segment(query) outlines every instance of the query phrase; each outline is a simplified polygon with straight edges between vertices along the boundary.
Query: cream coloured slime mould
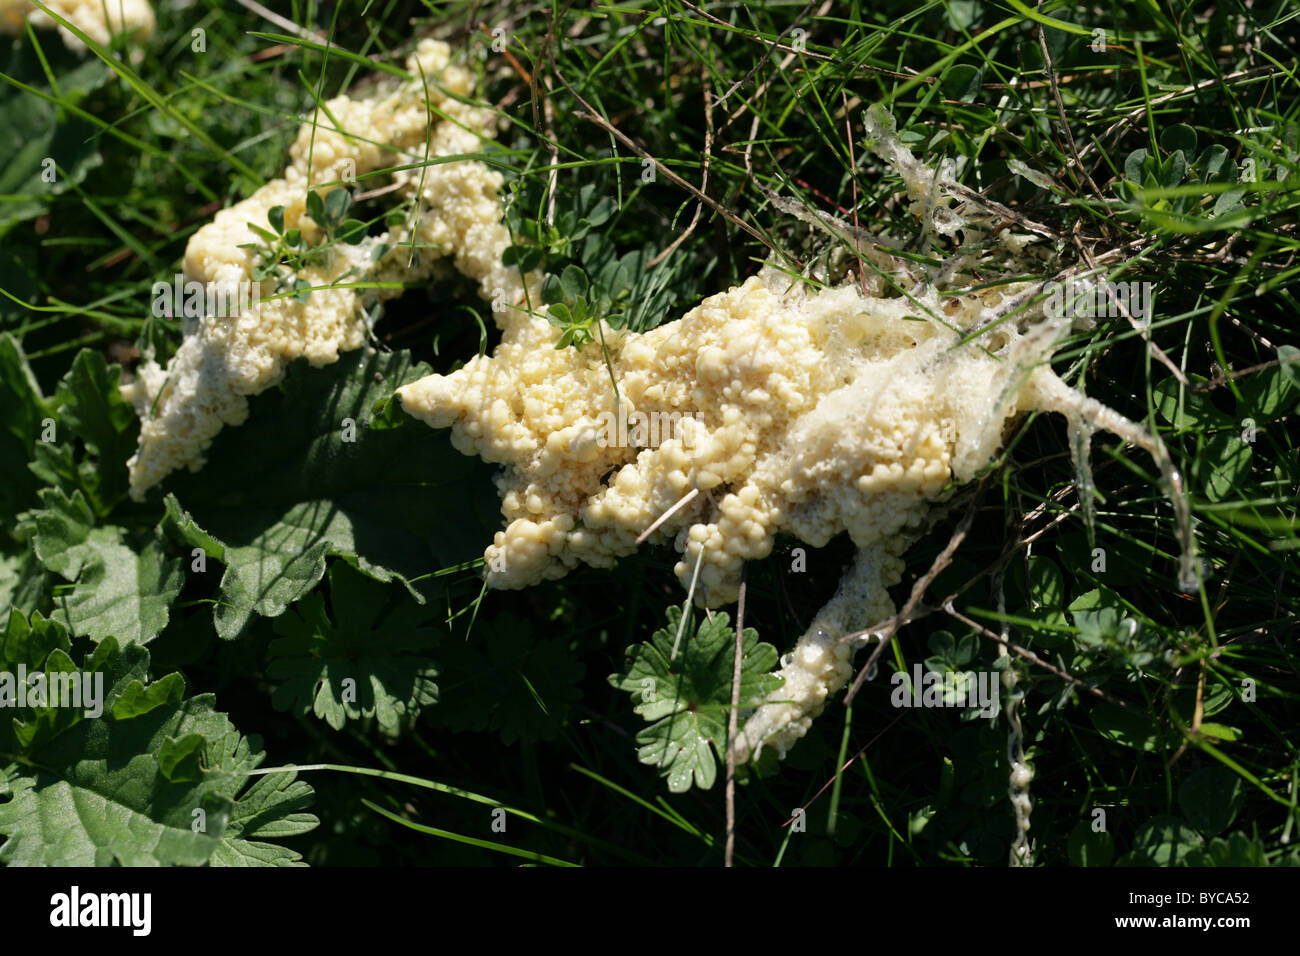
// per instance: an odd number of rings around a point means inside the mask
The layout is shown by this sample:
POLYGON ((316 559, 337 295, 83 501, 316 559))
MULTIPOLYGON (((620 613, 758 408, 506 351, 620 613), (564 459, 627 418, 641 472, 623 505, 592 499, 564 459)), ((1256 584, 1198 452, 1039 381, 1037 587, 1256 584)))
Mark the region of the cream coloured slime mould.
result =
MULTIPOLYGON (((709 608, 735 601, 743 562, 767 557, 779 532, 820 547, 845 530, 863 551, 842 598, 827 606, 795 649, 777 697, 804 703, 776 705, 746 726, 799 724, 848 679, 850 648, 837 638, 894 613, 886 587, 899 582, 903 554, 937 496, 949 483, 969 481, 999 447, 1004 420, 1054 393, 1051 370, 1042 365, 1018 388, 1019 363, 1010 356, 1031 337, 1004 327, 982 344, 957 345, 986 309, 973 307, 944 324, 912 318, 920 310, 909 298, 867 298, 852 284, 812 294, 766 270, 733 289, 714 296, 679 320, 642 334, 604 330, 626 422, 645 418, 677 423, 656 447, 622 447, 606 433, 614 394, 600 347, 553 349, 558 331, 543 318, 513 315, 493 356, 475 358, 450 376, 432 375, 399 390, 404 409, 435 427, 450 427, 456 448, 508 466, 498 479, 507 526, 484 552, 489 586, 514 589, 561 576, 580 562, 604 567, 635 550, 638 536, 693 489, 702 492, 672 513, 650 539, 672 539, 683 556, 675 571, 687 587, 699 562, 696 601, 709 608)), ((921 305, 944 314, 937 291, 919 295, 921 305)))
MULTIPOLYGON (((44 0, 45 6, 59 16, 69 21, 100 45, 107 45, 113 35, 125 32, 133 42, 144 42, 152 35, 155 27, 154 13, 147 0, 44 0)), ((0 32, 14 34, 22 33, 24 19, 37 27, 55 26, 57 22, 28 0, 0 0, 0 32)), ((86 50, 86 46, 79 38, 64 26, 58 25, 59 34, 69 48, 80 51, 86 50)))
MULTIPOLYGON (((237 314, 188 318, 183 342, 165 368, 151 359, 140 364, 136 380, 121 389, 141 417, 140 447, 128 463, 132 496, 138 499, 173 469, 202 467, 206 449, 223 426, 241 424, 248 415, 248 397, 276 384, 291 361, 304 355, 316 367, 335 362, 340 352, 366 346, 378 302, 401 293, 401 288, 349 288, 357 283, 421 281, 446 268, 447 261, 478 284, 482 295, 508 306, 524 301, 525 291, 518 269, 502 265, 502 253, 509 241, 498 193, 503 178, 480 161, 468 159, 423 166, 422 159, 476 153, 492 130, 493 115, 488 109, 463 103, 473 93, 473 77, 466 68, 451 63, 447 44, 425 39, 406 63, 412 82, 385 82, 364 98, 336 97, 299 130, 285 173, 217 216, 189 239, 184 258, 184 279, 223 292, 206 300, 236 302, 235 290, 248 287, 258 260, 254 250, 240 247, 256 240, 249 223, 266 229, 270 210, 282 205, 285 231, 300 228, 308 245, 321 243, 323 232, 306 211, 308 187, 357 178, 368 190, 395 184, 391 203, 413 205, 404 223, 352 245, 337 243, 293 275, 314 289, 304 303, 291 296, 275 298, 276 278, 262 279, 237 314), (389 179, 365 176, 372 170, 414 165, 392 172, 389 179)), ((322 195, 346 185, 322 186, 322 195)))
MULTIPOLYGON (((1046 363, 1067 320, 1034 304, 1045 282, 1020 282, 955 298, 922 281, 903 298, 851 284, 814 291, 768 267, 738 286, 708 298, 679 320, 640 334, 604 327, 609 369, 600 344, 554 349, 560 331, 543 317, 518 311, 500 317, 503 339, 491 356, 476 357, 451 375, 432 375, 398 390, 405 410, 436 428, 449 427, 457 449, 506 466, 497 479, 506 526, 485 550, 486 580, 494 588, 519 588, 562 576, 581 562, 603 568, 635 550, 640 535, 667 514, 648 540, 671 541, 682 555, 675 572, 703 607, 735 601, 744 562, 766 557, 782 532, 819 548, 844 531, 861 550, 838 590, 783 661, 784 684, 751 714, 734 748, 743 759, 771 746, 783 755, 851 674, 849 636, 894 614, 887 588, 902 579, 904 552, 944 488, 968 482, 997 454, 1007 422, 1025 410, 1064 412, 1076 432, 1105 427, 1161 456, 1164 448, 1143 428, 1068 387, 1046 363), (658 433, 626 424, 665 422, 658 433)), ((950 170, 928 170, 881 126, 876 150, 903 174, 915 211, 929 229, 946 235, 971 224, 947 204, 950 170)))

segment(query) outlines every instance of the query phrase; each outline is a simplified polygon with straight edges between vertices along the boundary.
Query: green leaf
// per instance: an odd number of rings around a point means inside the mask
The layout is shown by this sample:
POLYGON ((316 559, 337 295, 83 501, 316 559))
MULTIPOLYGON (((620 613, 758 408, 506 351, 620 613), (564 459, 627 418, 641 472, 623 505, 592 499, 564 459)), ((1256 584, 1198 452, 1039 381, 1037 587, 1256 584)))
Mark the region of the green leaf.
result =
POLYGON ((957 101, 970 102, 978 95, 982 78, 981 71, 973 65, 961 63, 948 67, 941 75, 941 88, 945 99, 957 101))
POLYGON ((167 558, 157 531, 137 551, 128 544, 126 530, 116 525, 96 526, 93 513, 80 490, 67 497, 60 489, 44 489, 41 493, 42 508, 29 514, 27 526, 32 530, 34 552, 45 567, 73 583, 56 592, 56 615, 76 634, 100 640, 113 636, 129 643, 146 643, 156 637, 167 624, 170 606, 183 584, 178 560, 167 558))
POLYGON ((180 591, 184 579, 178 561, 167 557, 159 539, 150 540, 137 552, 122 544, 92 537, 97 559, 87 566, 70 593, 65 596, 56 595, 56 614, 77 634, 100 640, 114 636, 125 642, 145 644, 155 638, 168 623, 170 606, 180 591))
POLYGON ((1251 445, 1235 432, 1220 432, 1204 442, 1201 451, 1194 460, 1192 469, 1195 480, 1203 489, 1207 499, 1216 502, 1223 501, 1242 489, 1250 474, 1252 455, 1251 445))
POLYGON ((437 722, 454 730, 495 731, 507 746, 518 740, 553 739, 564 725, 569 707, 582 697, 577 686, 585 672, 585 666, 573 656, 565 640, 535 640, 530 622, 506 612, 490 623, 478 620, 469 639, 446 640, 440 652, 441 688, 439 704, 432 712, 437 722))
POLYGON ((187 547, 201 549, 205 555, 219 561, 225 562, 225 548, 223 544, 204 531, 180 505, 174 495, 168 494, 164 500, 165 512, 159 529, 173 540, 187 547))
POLYGON ((277 709, 313 714, 339 731, 348 720, 375 717, 381 729, 392 736, 413 721, 422 708, 437 702, 436 667, 428 652, 434 648, 436 632, 423 625, 433 616, 434 610, 410 602, 390 603, 390 587, 365 577, 342 562, 335 562, 329 571, 330 600, 336 622, 330 623, 321 594, 309 594, 292 610, 275 621, 275 632, 282 636, 271 643, 268 677, 280 682, 272 698, 277 709))
MULTIPOLYGON (((0 237, 15 224, 41 216, 50 208, 50 200, 85 179, 90 170, 102 164, 98 133, 90 123, 46 99, 6 82, 0 85, 0 154, 5 158, 0 167, 0 196, 7 198, 0 206, 0 237)), ((88 93, 99 87, 113 74, 95 58, 83 59, 57 41, 41 46, 51 72, 58 80, 58 94, 54 94, 39 56, 26 37, 5 38, 0 53, 3 63, 0 74, 75 105, 88 93)))
POLYGON ((1300 349, 1289 345, 1282 345, 1277 348, 1279 366, 1283 376, 1295 389, 1300 390, 1300 349))
POLYGON ((18 341, 9 334, 0 334, 0 523, 11 527, 17 514, 34 503, 39 482, 27 466, 34 453, 34 446, 41 436, 43 420, 52 415, 52 410, 44 398, 18 341))
POLYGON ((1103 831, 1097 832, 1093 830, 1090 821, 1085 820, 1079 822, 1070 833, 1068 841, 1068 856, 1073 865, 1083 867, 1104 867, 1109 866, 1114 856, 1114 842, 1109 832, 1103 831))
POLYGON ((324 211, 326 220, 333 224, 341 223, 351 203, 351 195, 345 187, 336 187, 330 191, 324 200, 324 211))
POLYGON ((573 317, 568 306, 562 302, 556 302, 549 307, 547 317, 551 324, 563 328, 567 327, 573 323, 573 317))
POLYGON ((161 679, 147 685, 138 680, 131 681, 114 702, 111 711, 115 719, 129 719, 149 713, 159 708, 184 699, 185 685, 183 677, 178 673, 172 673, 161 679))
POLYGON ((170 782, 183 782, 199 780, 202 772, 200 764, 201 753, 206 741, 200 734, 190 733, 177 740, 167 736, 163 741, 158 756, 159 770, 170 782))
POLYGON ((55 397, 62 422, 83 441, 87 450, 97 460, 80 464, 81 486, 87 490, 99 514, 105 514, 127 494, 128 476, 126 461, 135 450, 138 431, 137 417, 119 392, 121 369, 118 365, 109 366, 100 352, 83 349, 77 355, 70 370, 61 382, 55 397))
POLYGON ((255 778, 256 782, 236 801, 226 829, 209 862, 213 866, 306 866, 298 853, 280 845, 262 841, 294 836, 313 830, 318 824, 317 817, 304 811, 312 804, 313 791, 307 783, 296 780, 297 774, 291 771, 263 775, 255 778))
MULTIPOLYGON (((90 717, 79 707, 21 708, 12 723, 17 732, 0 727, 0 750, 19 758, 8 779, 7 800, 0 804, 0 862, 16 866, 201 865, 210 862, 252 861, 269 855, 246 837, 276 835, 276 821, 293 821, 298 833, 315 826, 317 821, 298 812, 309 793, 285 786, 283 773, 240 794, 263 757, 214 706, 211 695, 183 698, 179 674, 165 681, 170 690, 149 709, 117 705, 127 694, 139 695, 149 674, 149 654, 139 646, 120 648, 112 639, 102 642, 77 671, 84 685, 102 689, 100 715, 90 717), (20 733, 45 718, 46 733, 20 733), (57 724, 48 717, 51 710, 59 710, 57 724)), ((35 614, 30 622, 13 614, 0 644, 0 670, 11 670, 45 650, 47 659, 66 660, 66 636, 35 614)), ((298 855, 282 849, 279 860, 292 863, 298 855)))
POLYGON ((1252 418, 1257 426, 1268 420, 1292 410, 1300 398, 1300 365, 1295 364, 1295 356, 1300 354, 1292 346, 1278 347, 1279 365, 1263 369, 1240 380, 1241 401, 1238 406, 1238 418, 1252 418))
POLYGON ((1103 737, 1121 745, 1143 751, 1161 750, 1165 735, 1155 720, 1134 714, 1109 703, 1100 702, 1089 713, 1090 720, 1103 737))
POLYGON ((1171 188, 1180 184, 1186 174, 1187 161, 1184 153, 1180 150, 1172 153, 1163 165, 1162 185, 1171 188))
POLYGON ((285 208, 283 205, 277 205, 272 207, 268 212, 268 220, 276 234, 284 234, 285 208))
POLYGON ((277 235, 251 222, 246 224, 249 229, 268 244, 274 245, 277 239, 277 235))
MULTIPOLYGON (((56 649, 68 651, 71 647, 67 629, 57 622, 34 612, 29 618, 13 609, 6 618, 4 631, 0 633, 0 669, 14 673, 20 664, 30 670, 41 666, 50 653, 56 649)), ((0 719, 0 742, 3 742, 3 734, 8 722, 0 719)))
POLYGON ((1063 575, 1059 565, 1052 559, 1039 555, 1029 557, 1027 564, 1028 587, 1030 597, 1037 606, 1048 608, 1058 608, 1063 605, 1065 598, 1065 589, 1063 575))
POLYGON ((1202 845, 1202 838, 1176 818, 1164 814, 1153 818, 1138 831, 1134 838, 1133 850, 1119 861, 1120 865, 1155 866, 1186 865, 1190 854, 1202 845))
POLYGON ((565 297, 570 302, 584 296, 587 291, 589 284, 586 274, 581 268, 575 265, 567 265, 560 276, 560 284, 565 297))
POLYGON ((323 226, 327 225, 327 218, 324 201, 316 190, 309 190, 306 197, 306 210, 309 216, 319 225, 323 226))
MULTIPOLYGON (((606 196, 601 198, 587 210, 585 218, 590 227, 598 227, 605 224, 618 210, 617 202, 611 197, 606 196)), ((594 193, 594 186, 583 187, 590 190, 594 193)))
POLYGON ((1148 158, 1148 151, 1144 148, 1140 148, 1131 152, 1126 158, 1124 164, 1125 178, 1140 185, 1143 181, 1143 174, 1148 158))
POLYGON ((559 276, 549 273, 543 281, 541 293, 543 304, 550 305, 564 301, 564 290, 559 276))
POLYGON ((1217 218, 1227 216, 1242 207, 1242 200, 1246 192, 1245 188, 1234 188, 1222 192, 1218 197, 1212 209, 1211 218, 1217 218))
POLYGON ((1194 153, 1197 145, 1197 134, 1193 128, 1185 124, 1176 124, 1163 129, 1160 136, 1160 145, 1162 149, 1169 153, 1180 151, 1189 156, 1194 153))
POLYGON ((355 219, 346 219, 338 226, 337 237, 341 242, 351 245, 360 244, 367 236, 367 227, 365 222, 355 219))
POLYGON ((1244 796, 1240 778, 1225 767, 1215 765, 1205 767, 1192 773, 1178 788, 1178 803, 1189 823, 1205 836, 1210 837, 1220 834, 1230 826, 1244 803, 1244 796))
POLYGON ((219 636, 229 639, 241 634, 255 614, 274 618, 312 589, 324 574, 326 554, 343 555, 376 580, 400 580, 420 602, 440 590, 431 573, 481 554, 482 543, 499 527, 499 504, 490 479, 491 467, 455 451, 446 432, 367 427, 374 406, 401 386, 428 373, 405 352, 365 354, 359 350, 320 370, 301 359, 288 368, 283 387, 252 398, 249 421, 239 429, 225 429, 212 444, 204 470, 176 476, 167 484, 180 509, 188 511, 193 526, 222 547, 225 567, 215 619, 219 636))
POLYGON ((1269 865, 1264 844, 1258 837, 1252 837, 1240 832, 1234 832, 1227 839, 1217 838, 1213 839, 1203 847, 1190 851, 1186 857, 1186 862, 1189 866, 1200 867, 1219 866, 1242 867, 1261 867, 1269 865))
POLYGON ((15 555, 0 554, 0 615, 10 609, 16 609, 32 612, 44 602, 48 589, 46 571, 34 554, 28 551, 15 555))
POLYGON ((43 508, 28 514, 27 521, 34 532, 33 543, 34 553, 46 568, 74 580, 93 555, 93 548, 87 543, 95 527, 95 517, 81 491, 75 491, 69 498, 61 489, 43 489, 40 495, 43 508))
POLYGON ((712 266, 701 269, 690 265, 686 257, 673 257, 652 269, 646 268, 656 251, 649 245, 616 258, 612 247, 595 235, 584 246, 582 260, 588 275, 605 275, 611 261, 615 263, 610 283, 599 282, 595 284, 591 299, 608 299, 610 312, 626 312, 625 327, 641 332, 654 328, 663 322, 671 310, 695 301, 712 266))
MULTIPOLYGON (((1158 414, 1180 431, 1191 430, 1205 430, 1237 427, 1232 419, 1213 405, 1208 396, 1195 390, 1182 387, 1175 377, 1170 376, 1153 387, 1153 403, 1158 414)), ((1193 377, 1193 384, 1205 381, 1193 377)))
MULTIPOLYGON (((666 609, 667 625, 654 633, 650 641, 636 644, 627 649, 624 671, 609 677, 610 684, 631 694, 638 703, 633 710, 652 724, 637 734, 639 761, 662 768, 671 792, 680 793, 689 790, 693 784, 707 790, 716 778, 715 752, 723 760, 727 738, 727 714, 730 708, 736 638, 726 613, 715 613, 701 622, 693 635, 688 625, 675 660, 671 656, 683 615, 680 608, 673 606, 666 609)), ((770 673, 779 661, 773 646, 759 642, 756 630, 747 627, 742 636, 740 706, 752 707, 781 685, 782 679, 770 673)))
POLYGON ((518 263, 518 267, 522 273, 527 273, 537 269, 541 266, 544 258, 542 251, 538 249, 532 248, 525 251, 520 257, 518 263))
POLYGON ((1235 165, 1231 160, 1231 154, 1223 145, 1214 144, 1207 148, 1197 160, 1197 165, 1201 172, 1201 178, 1204 183, 1234 181, 1238 172, 1235 165))

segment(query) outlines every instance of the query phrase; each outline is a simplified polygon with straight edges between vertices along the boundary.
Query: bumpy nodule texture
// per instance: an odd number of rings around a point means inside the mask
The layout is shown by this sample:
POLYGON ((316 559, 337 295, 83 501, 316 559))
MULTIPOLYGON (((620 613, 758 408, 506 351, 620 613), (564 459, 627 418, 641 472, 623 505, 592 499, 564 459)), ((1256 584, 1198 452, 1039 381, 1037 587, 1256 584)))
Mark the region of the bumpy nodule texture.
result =
POLYGON ((507 466, 498 479, 507 526, 484 552, 489 585, 517 589, 562 575, 580 562, 603 568, 635 550, 638 536, 694 489, 700 492, 664 521, 651 539, 673 540, 682 557, 675 570, 685 587, 696 577, 696 603, 713 608, 736 600, 743 562, 769 556, 778 534, 788 534, 818 548, 845 531, 860 549, 858 561, 782 665, 784 684, 751 716, 734 746, 743 760, 770 746, 783 756, 851 675, 852 646, 841 639, 895 613, 886 588, 900 581, 904 567, 901 557, 944 488, 969 481, 997 453, 1006 422, 1037 401, 1040 378, 1056 376, 1043 364, 1026 373, 1051 345, 1052 330, 1005 323, 972 343, 960 344, 965 333, 990 321, 1004 295, 995 291, 958 299, 925 289, 911 299, 867 297, 854 284, 813 293, 768 269, 737 287, 709 298, 678 321, 642 334, 605 329, 609 363, 619 387, 617 404, 601 347, 554 349, 559 331, 543 319, 514 312, 492 357, 477 357, 451 375, 432 375, 399 390, 404 409, 435 427, 450 427, 457 449, 507 466))
POLYGON ((405 409, 435 427, 449 427, 460 451, 509 466, 499 480, 507 526, 485 552, 490 586, 515 589, 563 575, 580 562, 604 567, 635 550, 637 537, 692 489, 704 492, 673 513, 654 536, 673 540, 682 555, 676 574, 688 586, 700 561, 696 600, 709 608, 735 601, 743 562, 767 557, 778 534, 789 534, 819 548, 845 530, 860 547, 882 546, 878 572, 893 584, 902 572, 901 553, 937 495, 952 481, 965 482, 997 451, 1004 422, 1020 410, 1015 397, 999 402, 1017 370, 1005 357, 1019 333, 1000 331, 1002 358, 978 344, 959 345, 962 333, 987 314, 1000 293, 962 303, 944 325, 916 317, 922 307, 945 315, 944 301, 932 290, 917 299, 866 297, 853 285, 807 294, 801 286, 767 271, 712 297, 679 320, 642 334, 605 330, 605 341, 619 396, 617 404, 599 342, 581 349, 552 347, 559 332, 544 319, 515 312, 494 355, 475 358, 451 375, 432 375, 399 391, 405 409))
POLYGON ((272 276, 256 283, 256 300, 233 315, 208 314, 190 322, 181 345, 165 368, 152 360, 141 363, 136 380, 122 388, 142 419, 139 449, 129 462, 132 495, 138 499, 175 468, 201 468, 206 450, 222 426, 242 424, 248 413, 247 398, 277 383, 292 360, 302 356, 318 367, 336 361, 340 352, 364 347, 370 334, 369 307, 401 292, 401 288, 361 289, 343 287, 364 282, 408 282, 428 278, 449 259, 464 275, 478 282, 482 296, 510 305, 524 300, 519 270, 501 264, 508 241, 499 194, 503 177, 473 158, 424 166, 423 159, 476 153, 492 128, 491 111, 460 102, 474 92, 470 71, 451 63, 447 44, 425 39, 406 65, 415 81, 385 86, 366 98, 337 97, 300 129, 283 175, 216 216, 189 240, 184 259, 184 278, 237 300, 236 292, 251 283, 256 251, 240 247, 256 240, 249 223, 268 229, 268 211, 283 205, 285 230, 300 229, 308 245, 320 244, 324 234, 306 211, 307 190, 318 187, 323 196, 354 176, 364 190, 396 183, 392 206, 413 199, 406 222, 354 245, 334 243, 325 255, 293 274, 314 288, 304 303, 291 296, 274 298, 277 280, 272 276), (366 177, 372 170, 412 164, 383 178, 366 177))

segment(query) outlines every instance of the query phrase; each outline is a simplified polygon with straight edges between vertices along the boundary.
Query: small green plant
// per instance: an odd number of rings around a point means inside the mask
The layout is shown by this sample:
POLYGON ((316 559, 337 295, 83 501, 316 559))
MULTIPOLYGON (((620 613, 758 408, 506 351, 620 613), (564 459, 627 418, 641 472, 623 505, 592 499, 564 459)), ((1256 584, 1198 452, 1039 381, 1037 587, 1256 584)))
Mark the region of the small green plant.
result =
POLYGON ((508 207, 509 225, 514 242, 504 250, 502 259, 505 265, 517 265, 523 273, 542 268, 555 273, 564 261, 579 259, 583 242, 596 228, 606 224, 618 210, 618 204, 608 196, 597 198, 597 186, 589 183, 579 191, 576 201, 557 206, 554 223, 548 223, 540 214, 535 218, 523 214, 526 209, 541 209, 542 204, 537 190, 525 188, 515 202, 508 207))
POLYGON ((347 215, 352 199, 347 190, 340 188, 332 191, 323 199, 317 190, 307 192, 306 209, 325 234, 324 241, 316 245, 308 245, 300 228, 285 229, 285 207, 277 204, 268 211, 269 230, 250 222, 248 226, 263 242, 242 244, 238 247, 254 250, 259 258, 252 270, 252 278, 257 282, 273 276, 277 279, 276 293, 282 292, 288 282, 296 301, 305 302, 310 297, 311 285, 297 274, 310 266, 328 262, 329 247, 337 242, 355 246, 367 237, 366 223, 347 215))
POLYGON ((1174 233, 1205 231, 1204 218, 1214 222, 1213 229, 1232 224, 1226 220, 1241 212, 1246 191, 1242 185, 1224 188, 1225 184, 1253 181, 1256 161, 1248 159, 1240 171, 1228 149, 1218 144, 1209 145, 1196 159, 1197 133, 1187 124, 1175 124, 1164 129, 1159 139, 1163 158, 1145 148, 1132 150, 1123 161, 1123 177, 1115 182, 1115 192, 1126 204, 1121 216, 1154 232, 1174 233))
POLYGON ((645 331, 662 323, 671 310, 696 299, 702 276, 688 271, 683 258, 672 259, 653 266, 656 249, 647 246, 620 254, 608 235, 597 228, 609 224, 620 206, 610 197, 601 195, 604 183, 583 185, 575 198, 558 201, 554 225, 547 225, 541 215, 530 217, 524 211, 542 208, 538 191, 525 187, 507 209, 507 221, 514 241, 502 255, 504 265, 517 265, 523 272, 541 268, 549 274, 542 291, 543 303, 550 307, 548 319, 566 332, 556 347, 580 347, 591 342, 597 318, 611 327, 645 331))
POLYGON ((580 266, 568 265, 560 275, 549 275, 543 285, 542 294, 543 300, 549 307, 547 317, 551 324, 562 329, 563 333, 555 345, 557 349, 573 345, 580 347, 594 340, 592 329, 599 317, 612 326, 621 315, 619 310, 631 292, 624 286, 615 296, 611 296, 607 287, 601 287, 593 284, 580 266))

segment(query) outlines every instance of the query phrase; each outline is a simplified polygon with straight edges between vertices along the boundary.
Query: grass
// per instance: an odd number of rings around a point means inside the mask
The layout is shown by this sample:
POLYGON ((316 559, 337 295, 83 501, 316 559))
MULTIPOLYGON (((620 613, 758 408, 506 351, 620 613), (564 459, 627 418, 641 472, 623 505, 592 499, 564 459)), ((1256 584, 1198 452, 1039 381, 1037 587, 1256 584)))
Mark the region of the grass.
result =
MULTIPOLYGON (((1034 863, 1300 862, 1293 844, 1298 815, 1297 492, 1296 416, 1300 370, 1279 363, 1294 336, 1300 122, 1296 5, 1192 4, 838 3, 421 4, 391 0, 326 18, 310 3, 276 8, 323 45, 231 5, 160 6, 158 31, 136 66, 105 49, 76 58, 49 32, 33 31, 0 68, 0 110, 18 129, 47 130, 59 180, 0 179, 0 327, 19 338, 47 395, 83 346, 130 365, 147 346, 165 355, 179 343, 178 327, 146 317, 152 283, 176 272, 188 237, 214 213, 279 173, 302 114, 401 59, 419 22, 464 51, 504 123, 498 146, 483 145, 512 184, 513 223, 562 221, 586 186, 617 209, 597 230, 622 253, 641 252, 637 328, 673 318, 772 259, 793 271, 824 256, 840 274, 860 267, 850 231, 810 226, 831 219, 895 241, 927 267, 897 181, 864 146, 864 110, 878 102, 892 110, 904 142, 925 161, 951 160, 963 185, 1044 230, 1042 278, 1101 259, 1111 280, 1152 281, 1156 306, 1148 329, 1111 317, 1073 335, 1053 364, 1076 388, 1159 430, 1190 492, 1205 586, 1195 595, 1177 590, 1175 520, 1149 456, 1102 433, 1093 442, 1095 496, 1087 522, 1062 419, 1043 415, 1019 422, 995 464, 910 552, 898 604, 968 515, 970 531, 849 710, 835 701, 777 773, 750 779, 737 796, 738 865, 1006 865, 1012 832, 1006 726, 947 709, 899 710, 889 704, 887 674, 928 658, 951 669, 1013 668, 1030 763, 1034 863), (1001 640, 1043 656, 1057 673, 998 650, 1001 640)), ((314 865, 543 862, 721 864, 726 840, 722 787, 672 796, 635 755, 640 720, 605 679, 682 597, 664 551, 644 551, 608 572, 582 568, 557 583, 477 598, 472 572, 461 572, 448 636, 503 640, 524 619, 533 631, 517 669, 482 652, 461 670, 443 667, 444 701, 396 740, 359 721, 334 732, 313 718, 274 711, 265 664, 273 623, 261 619, 240 642, 216 641, 203 588, 188 584, 171 624, 151 646, 156 674, 182 669, 194 691, 211 691, 241 729, 262 733, 273 763, 385 769, 383 776, 308 773, 324 826, 292 843, 314 865), (511 722, 451 694, 456 681, 510 700, 511 722), (491 829, 493 807, 508 809, 504 834, 491 829)), ((455 282, 407 291, 377 328, 379 340, 445 370, 495 343, 486 305, 455 282)), ((745 623, 784 651, 830 594, 851 549, 839 539, 791 572, 791 540, 750 568, 745 623)), ((550 263, 582 262, 574 248, 549 248, 550 263)))

